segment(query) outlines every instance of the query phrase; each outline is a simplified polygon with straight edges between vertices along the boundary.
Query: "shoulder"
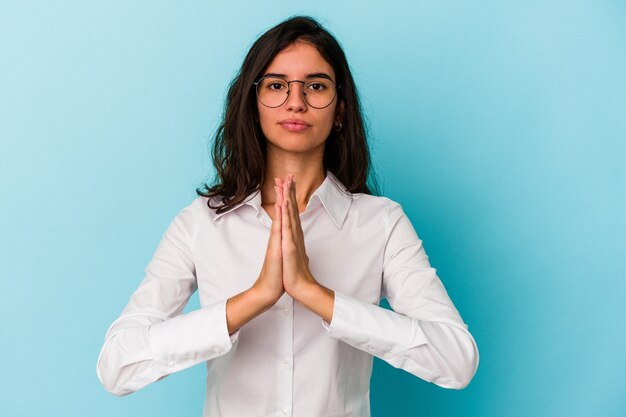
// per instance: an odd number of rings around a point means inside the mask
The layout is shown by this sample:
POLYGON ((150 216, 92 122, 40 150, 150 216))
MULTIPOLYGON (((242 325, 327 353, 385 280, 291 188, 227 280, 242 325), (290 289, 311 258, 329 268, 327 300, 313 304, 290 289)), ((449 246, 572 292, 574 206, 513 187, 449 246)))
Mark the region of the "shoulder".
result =
POLYGON ((209 210, 211 210, 208 205, 209 199, 208 197, 200 196, 198 196, 187 205, 183 210, 187 210, 197 212, 203 212, 209 210))
POLYGON ((370 210, 383 213, 391 210, 402 209, 400 203, 397 202, 385 196, 378 196, 359 193, 351 194, 352 200, 352 204, 355 208, 363 210, 370 210))
POLYGON ((179 215, 186 214, 190 217, 200 219, 207 216, 211 219, 215 219, 217 207, 219 203, 215 197, 211 198, 200 196, 192 201, 179 212, 179 215))
POLYGON ((352 194, 352 205, 351 210, 355 210, 361 215, 370 218, 374 218, 384 226, 386 233, 390 232, 398 222, 410 221, 404 211, 402 205, 398 202, 384 196, 376 196, 360 193, 352 194))
POLYGON ((200 230, 213 223, 212 219, 216 216, 216 210, 209 207, 208 203, 209 199, 201 196, 194 199, 176 213, 165 232, 165 236, 172 240, 188 241, 191 245, 195 241, 200 230))
POLYGON ((202 218, 207 216, 211 218, 215 217, 215 209, 211 209, 208 205, 208 198, 204 197, 197 197, 177 212, 169 228, 174 231, 183 232, 190 235, 193 235, 195 230, 200 222, 202 222, 202 218))

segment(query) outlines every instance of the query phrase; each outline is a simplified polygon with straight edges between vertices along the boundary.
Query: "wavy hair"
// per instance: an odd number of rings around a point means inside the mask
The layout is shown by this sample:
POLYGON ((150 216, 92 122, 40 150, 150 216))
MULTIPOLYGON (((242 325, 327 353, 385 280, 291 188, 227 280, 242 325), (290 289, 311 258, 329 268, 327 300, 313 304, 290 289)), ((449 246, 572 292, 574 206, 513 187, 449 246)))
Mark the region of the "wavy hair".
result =
POLYGON ((311 44, 334 69, 336 77, 338 99, 344 101, 343 127, 339 132, 332 129, 325 144, 323 161, 324 169, 333 173, 346 187, 349 192, 370 194, 377 193, 376 178, 372 175, 372 188, 367 183, 372 167, 360 102, 355 84, 343 50, 335 38, 314 19, 306 16, 294 16, 271 28, 257 39, 248 52, 238 73, 229 86, 222 121, 216 132, 213 146, 212 159, 216 169, 214 185, 205 184, 196 190, 197 194, 209 198, 207 204, 219 214, 228 210, 241 203, 253 192, 259 190, 265 179, 266 151, 266 139, 258 122, 257 99, 253 83, 259 79, 276 55, 297 41, 311 44), (217 205, 211 205, 214 199, 217 205))

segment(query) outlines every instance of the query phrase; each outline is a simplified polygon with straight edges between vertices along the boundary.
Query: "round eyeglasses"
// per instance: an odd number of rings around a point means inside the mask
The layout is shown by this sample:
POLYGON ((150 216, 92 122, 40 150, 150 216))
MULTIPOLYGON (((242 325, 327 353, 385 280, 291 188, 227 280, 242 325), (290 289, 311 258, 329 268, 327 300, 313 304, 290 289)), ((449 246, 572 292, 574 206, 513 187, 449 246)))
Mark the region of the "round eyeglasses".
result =
POLYGON ((307 81, 295 80, 288 81, 282 78, 271 75, 260 78, 255 84, 257 97, 260 103, 267 107, 274 108, 278 107, 286 102, 291 90, 291 83, 301 83, 304 99, 309 106, 317 109, 321 109, 329 106, 335 99, 338 87, 333 81, 328 78, 321 77, 308 79, 307 81))

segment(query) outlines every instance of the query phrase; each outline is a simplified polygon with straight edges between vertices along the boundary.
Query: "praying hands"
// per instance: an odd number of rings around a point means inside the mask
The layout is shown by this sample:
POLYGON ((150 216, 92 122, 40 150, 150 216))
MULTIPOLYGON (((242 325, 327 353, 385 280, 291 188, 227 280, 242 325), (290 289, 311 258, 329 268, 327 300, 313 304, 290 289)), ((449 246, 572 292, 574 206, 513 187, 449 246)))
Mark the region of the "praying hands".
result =
POLYGON ((334 304, 334 292, 318 283, 309 270, 309 259, 307 255, 296 196, 296 185, 291 174, 284 180, 276 178, 274 188, 276 195, 276 201, 274 205, 274 215, 263 265, 258 278, 250 289, 231 298, 227 305, 227 319, 229 333, 233 333, 248 321, 270 308, 286 293, 305 307, 322 318, 329 324, 332 319, 334 304))

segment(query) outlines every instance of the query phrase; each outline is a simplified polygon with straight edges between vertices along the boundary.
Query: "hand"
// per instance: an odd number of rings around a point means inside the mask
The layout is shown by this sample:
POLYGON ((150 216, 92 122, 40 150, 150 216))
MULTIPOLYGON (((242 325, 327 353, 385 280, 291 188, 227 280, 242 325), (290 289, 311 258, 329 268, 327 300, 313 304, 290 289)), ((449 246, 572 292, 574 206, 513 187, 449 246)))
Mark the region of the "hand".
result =
POLYGON ((283 283, 282 249, 281 245, 282 237, 282 225, 281 221, 283 197, 282 186, 282 181, 280 188, 278 185, 280 180, 276 180, 275 193, 276 191, 276 202, 274 206, 275 215, 271 227, 270 235, 261 272, 253 287, 257 288, 273 305, 280 298, 285 291, 283 283))
POLYGON ((295 299, 299 299, 300 293, 318 284, 312 275, 309 269, 309 259, 306 253, 303 230, 301 226, 296 196, 296 186, 291 173, 284 182, 278 180, 277 183, 280 187, 281 194, 281 209, 282 263, 282 275, 284 290, 295 299))

